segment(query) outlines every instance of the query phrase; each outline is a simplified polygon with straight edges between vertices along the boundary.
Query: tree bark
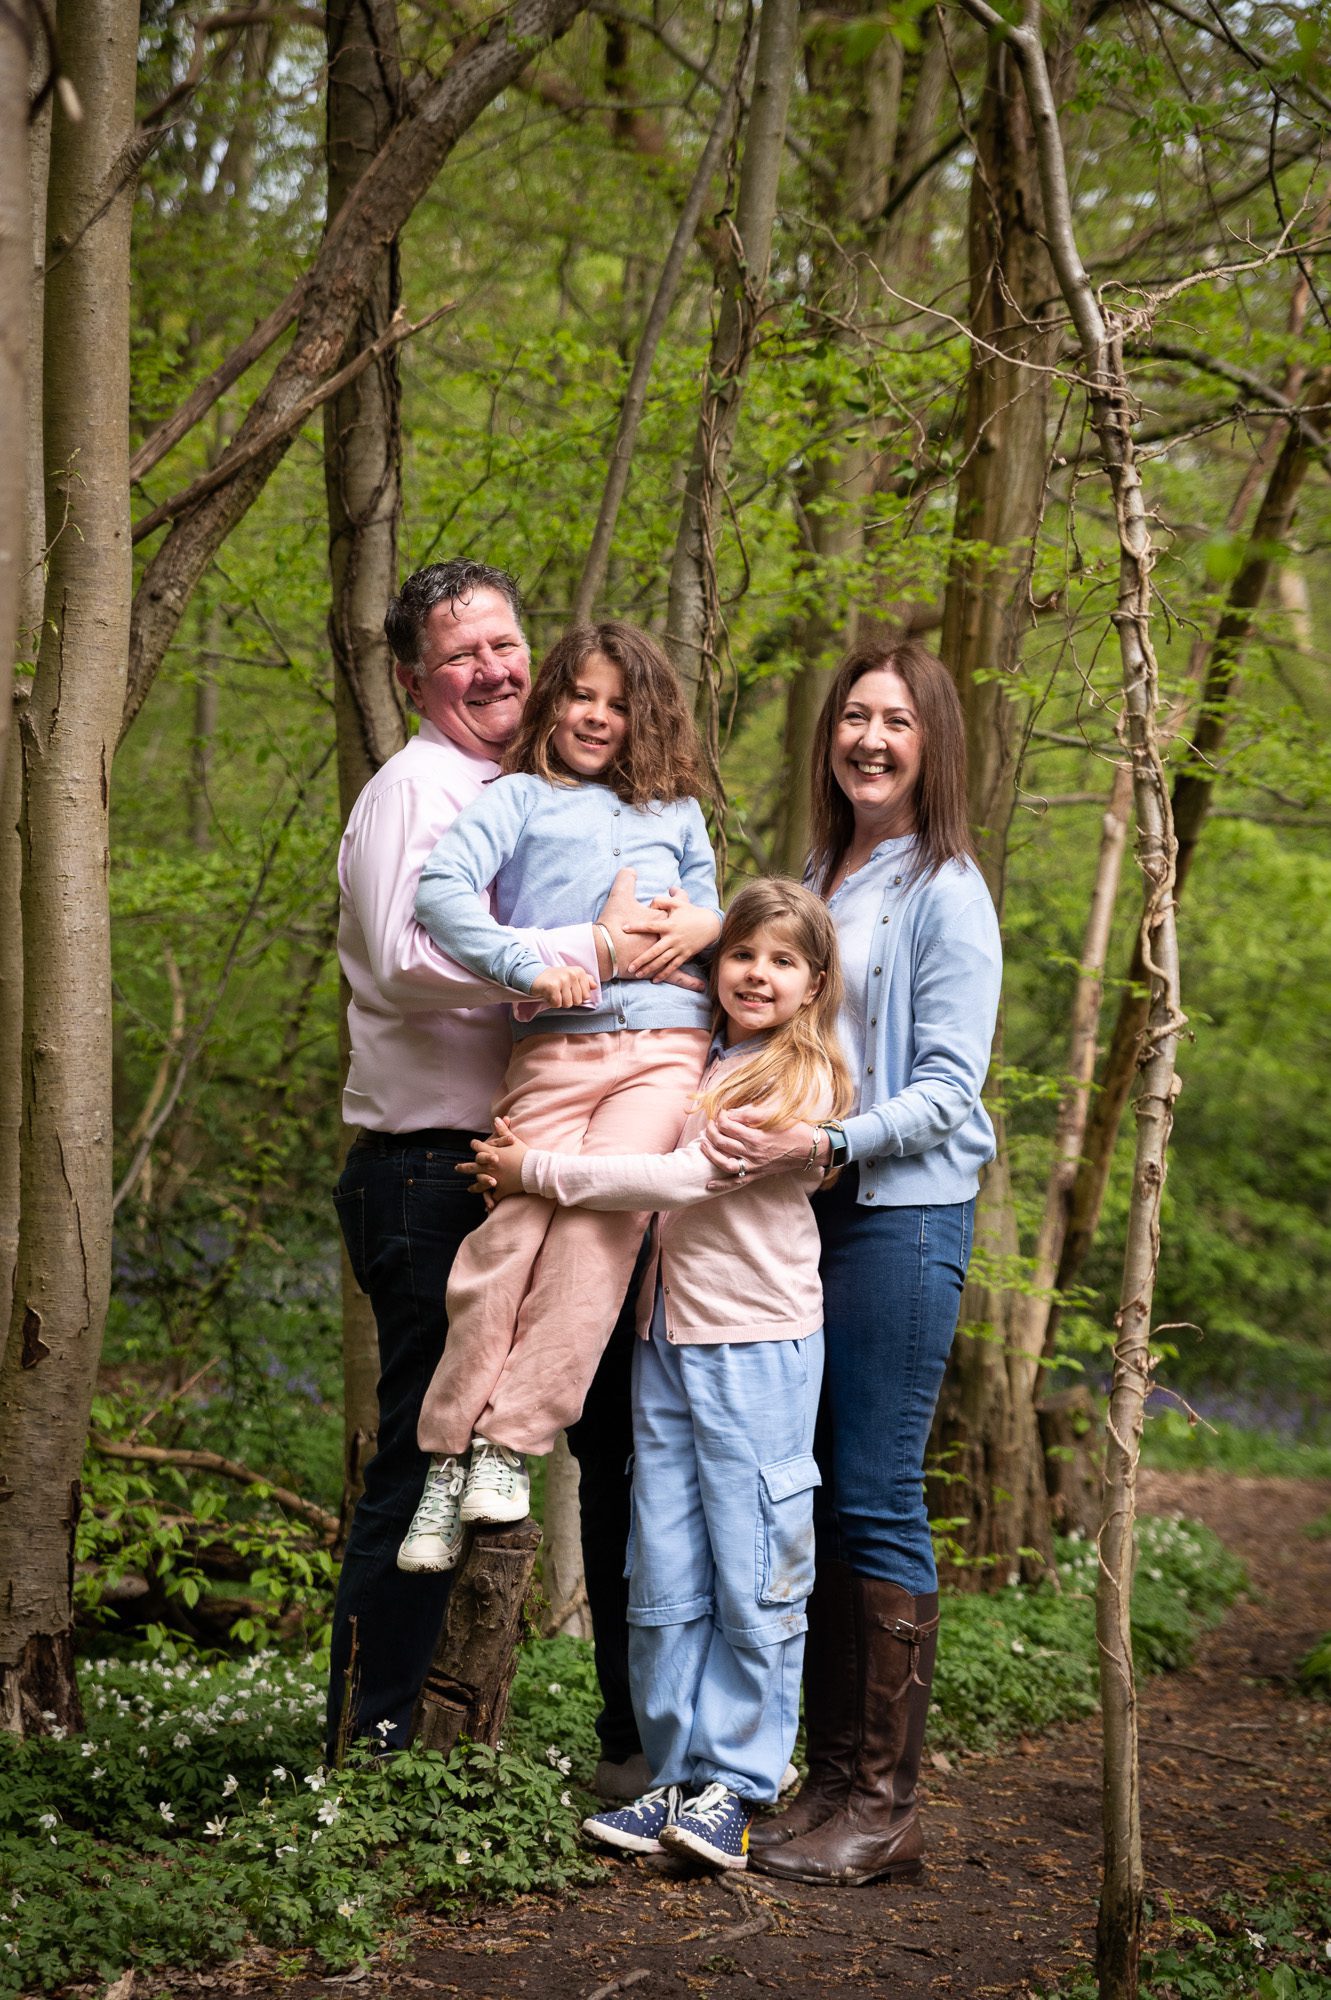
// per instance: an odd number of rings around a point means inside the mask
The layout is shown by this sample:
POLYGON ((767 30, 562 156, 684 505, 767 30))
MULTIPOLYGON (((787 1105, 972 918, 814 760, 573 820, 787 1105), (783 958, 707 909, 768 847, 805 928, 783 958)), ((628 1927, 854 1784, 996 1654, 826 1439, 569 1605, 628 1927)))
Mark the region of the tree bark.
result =
POLYGON ((1151 1369, 1151 1312, 1159 1247, 1159 1219, 1177 1080, 1174 1061, 1182 1027, 1174 895, 1175 843, 1170 797, 1157 736, 1158 674, 1150 635, 1152 550, 1149 521, 1135 458, 1129 393, 1118 321, 1107 320, 1079 254, 1055 97, 1044 50, 1041 0, 1023 0, 1020 25, 1013 27, 982 0, 962 0, 969 12, 1011 45, 1021 70, 1035 134, 1049 253, 1080 343, 1091 412, 1112 494, 1120 552, 1116 624, 1123 680, 1122 728, 1132 759, 1139 858, 1145 894, 1140 936, 1151 989, 1147 1028, 1139 1054, 1138 1134, 1110 1396, 1096 1612, 1104 1744, 1104 1870, 1097 1935, 1097 1975, 1101 2000, 1134 2000, 1138 1990, 1143 1889, 1135 1679, 1131 1643, 1131 1595, 1137 1464, 1151 1369))
POLYGON ((723 98, 697 166, 644 325, 625 392, 607 476, 590 545, 574 597, 571 616, 573 624, 589 623, 604 585, 620 507, 624 497, 656 352, 676 297, 686 263, 715 174, 719 170, 734 122, 742 83, 739 63, 723 98))
MULTIPOLYGON (((130 188, 125 187, 53 269, 48 283, 44 372, 48 519, 68 517, 51 550, 41 648, 22 740, 24 783, 22 923, 24 936, 23 1163, 14 1310, 0 1383, 0 1525, 0 1727, 19 1734, 42 1729, 44 1713, 68 1727, 79 1720, 72 1651, 72 1541, 80 1504, 79 1472, 109 1289, 111 1225, 111 1005, 107 871, 109 772, 123 701, 131 587, 128 469, 130 188)), ((57 107, 52 130, 48 234, 54 240, 71 229, 133 132, 138 9, 133 0, 67 0, 59 15, 62 57, 85 114, 76 125, 57 107)))
POLYGON ((704 378, 700 410, 671 567, 666 622, 666 645, 683 681, 695 699, 712 672, 716 634, 715 571, 716 517, 741 408, 750 356, 765 298, 789 100, 798 52, 798 0, 765 0, 761 15, 730 252, 719 275, 715 328, 704 378))
POLYGON ((579 1467, 568 1446, 565 1434, 561 1432, 546 1463, 543 1544, 543 1584, 548 1607, 544 1631, 547 1637, 560 1632, 575 1637, 591 1638, 591 1623, 585 1584, 580 1528, 579 1467))
POLYGON ((583 0, 518 0, 481 35, 466 42, 435 77, 423 71, 404 87, 402 118, 329 227, 310 275, 293 341, 249 411, 222 466, 235 465, 235 475, 206 495, 172 527, 148 564, 135 597, 123 731, 133 724, 176 631, 192 591, 232 528, 244 516, 291 445, 288 431, 252 454, 253 438, 266 435, 335 371, 373 287, 386 245, 394 240, 457 143, 489 103, 551 42, 564 34, 582 9, 583 0))
POLYGON ((13 471, 25 463, 28 362, 29 247, 31 234, 28 99, 33 39, 33 16, 26 5, 0 13, 0 463, 7 471, 0 483, 0 774, 4 771, 6 746, 11 722, 13 678, 20 628, 25 547, 24 528, 24 485, 13 471))
MULTIPOLYGON (((1049 389, 1058 336, 1046 316, 1054 282, 1047 252, 1035 136, 1012 49, 997 38, 990 43, 977 128, 969 214, 969 314, 972 337, 952 557, 944 599, 941 652, 956 680, 965 718, 971 822, 979 863, 1001 917, 1003 911, 1007 834, 1015 799, 1016 751, 1022 704, 1014 695, 1024 638, 1032 623, 1030 576, 1047 486, 1049 389)), ((962 1298, 962 1335, 953 1350, 931 1452, 944 1469, 935 1483, 942 1512, 963 1525, 954 1531, 964 1561, 951 1572, 956 1583, 1001 1582, 1036 1550, 1041 1569, 1052 1557, 1051 1523, 1035 1407, 1043 1326, 1029 1324, 1009 1274, 1020 1257, 1003 1116, 995 1110, 997 1157, 983 1178, 976 1220, 977 1266, 962 1298)), ((994 1059, 1001 1058, 1002 1020, 994 1059)))
MULTIPOLYGON (((388 351, 324 406, 324 457, 331 591, 329 635, 333 667, 339 798, 342 821, 375 771, 407 742, 405 712, 382 622, 397 582, 397 532, 401 506, 400 386, 396 353, 388 351)), ((386 145, 401 114, 402 82, 396 11, 386 0, 332 0, 326 12, 328 71, 326 146, 330 230, 362 177, 386 145)), ((369 1300, 359 1289, 343 1245, 341 1257, 341 1322, 344 1422, 343 1532, 349 1524, 377 1438, 378 1339, 369 1300)), ((379 261, 341 359, 350 360, 386 333, 400 302, 397 238, 391 240, 379 261)), ((346 1024, 347 989, 340 990, 340 1043, 344 1071, 349 1048, 346 1024)))
POLYGON ((462 1736, 492 1746, 497 1745, 505 1717, 528 1588, 542 1535, 534 1522, 527 1520, 512 1527, 477 1530, 449 1597, 444 1626, 418 1703, 414 1735, 421 1747, 448 1753, 462 1736))
MULTIPOLYGON (((1174 890, 1175 903, 1181 897, 1210 808, 1216 772, 1228 729, 1228 705, 1258 609, 1278 568, 1293 522, 1299 495, 1313 456, 1302 424, 1290 423, 1254 520, 1247 554, 1232 584, 1207 655, 1198 714, 1187 752, 1173 784, 1172 813, 1178 846, 1174 890)), ((1141 937, 1137 938, 1067 1206, 1067 1224, 1055 1277, 1056 1290, 1064 1293, 1077 1282, 1097 1231, 1120 1125, 1137 1066, 1138 1049, 1150 1010, 1141 937)), ((1315 375, 1304 398, 1305 408, 1323 403, 1331 390, 1331 370, 1315 375)), ((1050 1312, 1050 1339, 1057 1329, 1057 1309, 1050 1312)))

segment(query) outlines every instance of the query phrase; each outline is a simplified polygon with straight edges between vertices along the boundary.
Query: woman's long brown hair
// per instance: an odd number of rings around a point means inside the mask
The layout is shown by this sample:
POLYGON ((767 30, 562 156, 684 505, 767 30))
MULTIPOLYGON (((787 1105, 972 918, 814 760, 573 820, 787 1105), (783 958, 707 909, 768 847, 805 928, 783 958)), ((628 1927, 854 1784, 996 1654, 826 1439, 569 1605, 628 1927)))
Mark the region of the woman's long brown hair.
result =
POLYGON ((767 1033, 758 1052, 722 1070, 719 1084, 699 1099, 710 1118, 723 1108, 760 1107, 762 1128, 779 1129, 804 1120, 843 1115, 853 1102, 853 1084, 834 1029, 844 993, 835 925, 825 904, 807 889, 787 878, 764 878, 743 888, 730 904, 713 956, 710 983, 718 1028, 725 1019, 717 1002, 717 971, 725 955, 764 928, 773 930, 820 977, 817 989, 789 1021, 767 1033))
POLYGON ((840 664, 815 726, 811 758, 811 872, 818 893, 826 895, 853 837, 854 811, 832 772, 831 751, 834 731, 854 685, 867 674, 881 669, 898 674, 910 695, 917 714, 921 745, 921 766, 915 794, 916 846, 910 876, 932 878, 949 860, 975 856, 969 822, 964 719, 953 678, 944 663, 915 640, 906 640, 852 649, 840 664))
POLYGON ((502 772, 535 774, 561 786, 583 782, 561 766, 550 742, 587 660, 598 653, 621 670, 629 721, 622 747, 611 766, 596 779, 633 807, 709 795, 697 733, 675 670, 659 645, 646 633, 624 621, 608 620, 599 624, 572 628, 557 641, 544 660, 517 731, 502 760, 502 772))

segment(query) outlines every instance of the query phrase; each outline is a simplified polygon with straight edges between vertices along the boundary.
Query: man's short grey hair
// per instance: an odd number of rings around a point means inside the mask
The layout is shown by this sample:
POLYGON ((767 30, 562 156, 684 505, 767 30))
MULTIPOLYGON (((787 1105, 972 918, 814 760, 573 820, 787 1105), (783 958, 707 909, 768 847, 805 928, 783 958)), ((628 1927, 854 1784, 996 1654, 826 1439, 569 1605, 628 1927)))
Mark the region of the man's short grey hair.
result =
POLYGON ((467 602, 479 590, 495 591, 507 601, 521 630, 523 615, 521 592, 515 579, 504 569, 464 558, 458 558, 425 566, 408 577, 388 607, 384 629, 395 660, 411 671, 420 668, 421 645, 429 615, 438 604, 467 602))

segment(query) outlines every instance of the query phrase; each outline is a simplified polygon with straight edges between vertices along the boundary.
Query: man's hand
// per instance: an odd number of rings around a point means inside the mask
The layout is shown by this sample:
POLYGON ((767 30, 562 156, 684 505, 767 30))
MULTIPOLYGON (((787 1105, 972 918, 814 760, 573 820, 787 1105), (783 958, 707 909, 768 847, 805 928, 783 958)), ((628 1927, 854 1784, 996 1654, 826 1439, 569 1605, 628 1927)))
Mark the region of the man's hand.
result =
POLYGON ((529 1149, 503 1118, 496 1118, 492 1134, 488 1138, 471 1141, 476 1158, 474 1165, 460 1164, 456 1171, 471 1178, 475 1189, 486 1197, 489 1208, 497 1201, 523 1192, 522 1166, 529 1149))
POLYGON ((579 1006, 588 999, 592 983, 590 976, 580 967, 557 966, 543 969, 536 977, 530 989, 530 997, 551 1007, 564 1009, 579 1006))
POLYGON ((649 912, 625 926, 636 937, 650 935, 656 942, 645 948, 638 948, 625 970, 628 977, 663 981, 716 940, 720 929, 720 918, 717 912, 693 907, 682 889, 676 888, 654 900, 649 912))
MULTIPOLYGON (((705 992, 705 983, 677 969, 651 974, 638 971, 631 962, 642 956, 641 936, 645 934, 656 937, 670 909, 679 903, 688 908, 687 898, 682 890, 672 891, 670 898, 657 899, 666 909, 643 905, 636 900, 636 870, 625 868, 618 872, 596 921, 606 926, 613 939, 620 977, 655 977, 692 992, 705 992)), ((603 981, 613 975, 603 941, 597 937, 598 961, 603 981)), ((679 961, 681 965, 690 954, 686 951, 679 961)))

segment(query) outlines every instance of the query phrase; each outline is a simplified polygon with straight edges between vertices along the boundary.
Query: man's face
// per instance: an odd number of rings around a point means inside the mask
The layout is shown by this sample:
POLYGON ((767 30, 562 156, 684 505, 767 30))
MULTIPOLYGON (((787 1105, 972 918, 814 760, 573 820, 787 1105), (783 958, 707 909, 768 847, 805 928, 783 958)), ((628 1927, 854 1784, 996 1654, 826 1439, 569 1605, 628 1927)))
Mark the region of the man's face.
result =
POLYGON ((397 677, 412 695, 421 714, 463 749, 497 760, 516 730, 530 687, 530 654, 514 612, 500 592, 482 587, 463 600, 435 605, 425 623, 419 668, 396 667, 397 677))

